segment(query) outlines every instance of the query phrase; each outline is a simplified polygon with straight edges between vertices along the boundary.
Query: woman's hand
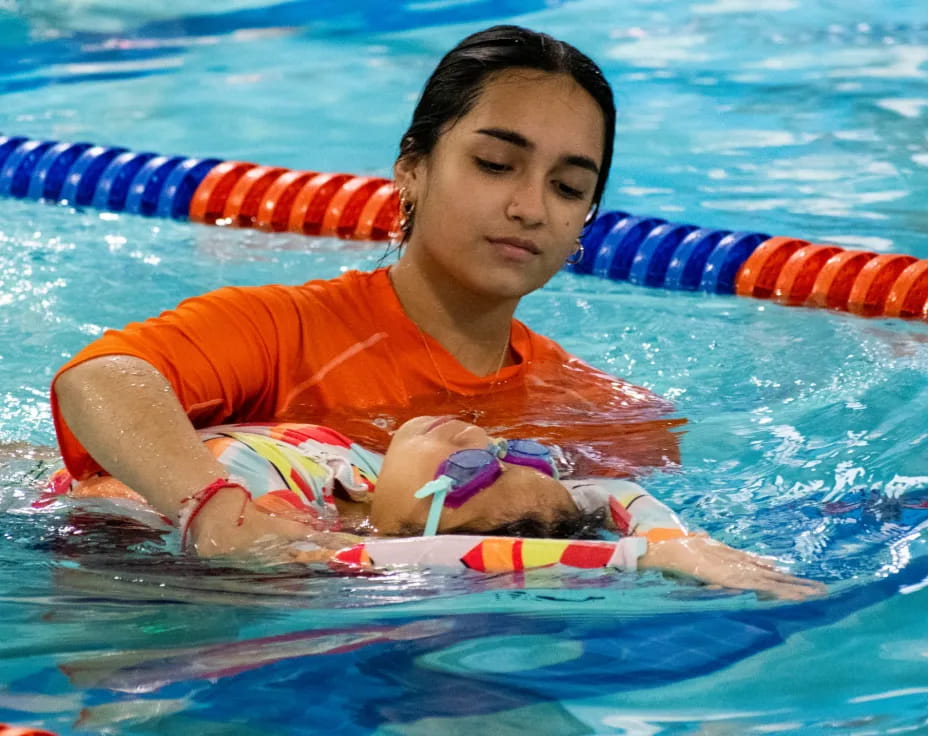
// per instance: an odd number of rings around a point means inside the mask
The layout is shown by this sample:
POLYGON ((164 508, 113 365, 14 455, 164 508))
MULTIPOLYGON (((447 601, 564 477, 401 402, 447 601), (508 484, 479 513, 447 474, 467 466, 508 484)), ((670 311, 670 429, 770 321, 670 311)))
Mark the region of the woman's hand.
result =
POLYGON ((364 537, 340 532, 320 531, 316 520, 296 512, 292 516, 267 513, 251 501, 244 498, 241 491, 231 488, 207 503, 191 526, 191 540, 198 555, 202 557, 222 556, 227 557, 250 558, 265 564, 307 564, 328 562, 337 551, 362 542, 364 537))
MULTIPOLYGON (((240 557, 248 556, 265 561, 291 562, 296 561, 315 561, 309 559, 297 560, 289 550, 289 544, 298 541, 315 541, 317 536, 325 540, 331 533, 318 531, 318 526, 296 516, 274 515, 265 512, 245 496, 242 488, 228 486, 203 505, 190 526, 190 543, 200 557, 213 557, 217 556, 240 557)), ((353 540, 339 546, 351 546, 353 540)))
POLYGON ((647 552, 639 559, 639 568, 654 568, 669 572, 691 576, 705 583, 724 587, 751 590, 789 600, 801 600, 811 596, 822 595, 828 591, 821 582, 799 578, 779 570, 770 562, 763 558, 733 548, 704 536, 688 536, 649 544, 647 552))
POLYGON ((340 532, 319 532, 314 534, 307 540, 289 545, 284 551, 287 562, 307 564, 316 563, 326 563, 330 561, 337 551, 351 547, 364 541, 364 537, 340 532))

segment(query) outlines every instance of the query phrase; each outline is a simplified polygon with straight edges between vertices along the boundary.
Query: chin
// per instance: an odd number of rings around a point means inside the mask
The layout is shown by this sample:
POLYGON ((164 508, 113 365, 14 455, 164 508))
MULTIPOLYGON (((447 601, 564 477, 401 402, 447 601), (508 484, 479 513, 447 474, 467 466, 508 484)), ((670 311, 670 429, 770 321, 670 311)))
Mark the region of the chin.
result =
POLYGON ((542 287, 549 281, 553 274, 541 276, 524 271, 520 272, 513 269, 489 269, 479 275, 477 281, 473 286, 473 290, 498 299, 511 299, 518 300, 542 287))

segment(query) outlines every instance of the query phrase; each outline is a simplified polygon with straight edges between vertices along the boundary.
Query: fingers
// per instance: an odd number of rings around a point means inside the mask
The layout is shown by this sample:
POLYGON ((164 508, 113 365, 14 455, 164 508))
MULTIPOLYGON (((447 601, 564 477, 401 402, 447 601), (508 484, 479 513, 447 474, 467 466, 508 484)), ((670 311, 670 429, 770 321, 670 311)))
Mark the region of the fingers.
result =
POLYGON ((286 562, 303 564, 324 563, 329 561, 337 550, 320 547, 312 549, 290 546, 285 550, 286 558, 286 562))
POLYGON ((699 557, 694 566, 693 573, 705 582, 745 590, 751 590, 786 600, 801 600, 811 597, 827 594, 827 587, 820 582, 797 577, 778 568, 773 560, 735 549, 705 538, 693 553, 699 557))
POLYGON ((800 583, 786 583, 780 582, 764 584, 759 585, 753 589, 759 593, 765 593, 782 600, 789 600, 798 601, 805 600, 812 597, 819 597, 827 594, 827 588, 822 584, 815 581, 803 581, 800 583))
POLYGON ((246 558, 253 557, 268 558, 267 550, 274 557, 273 550, 283 544, 307 538, 317 530, 313 527, 301 521, 265 513, 250 502, 244 508, 239 520, 220 517, 209 517, 194 530, 193 540, 196 551, 202 557, 235 557, 246 558))
POLYGON ((763 588, 795 593, 803 596, 822 595, 827 592, 827 588, 822 582, 801 578, 779 570, 755 577, 754 581, 758 588, 763 588))
POLYGON ((727 572, 719 582, 731 587, 769 593, 778 598, 790 600, 801 600, 809 597, 820 596, 827 593, 827 587, 818 581, 804 579, 775 568, 762 567, 751 562, 728 568, 727 572))

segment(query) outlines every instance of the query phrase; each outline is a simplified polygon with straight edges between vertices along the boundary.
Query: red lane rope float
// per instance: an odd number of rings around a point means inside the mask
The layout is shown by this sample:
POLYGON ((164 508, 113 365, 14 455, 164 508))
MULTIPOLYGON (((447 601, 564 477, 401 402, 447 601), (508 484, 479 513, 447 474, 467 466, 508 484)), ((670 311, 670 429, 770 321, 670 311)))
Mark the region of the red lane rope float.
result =
POLYGON ((854 282, 848 297, 848 311, 863 316, 877 316, 883 313, 884 304, 895 281, 907 267, 917 260, 912 256, 897 254, 885 254, 876 257, 868 261, 861 270, 854 282))
POLYGON ((769 298, 772 294, 781 270, 790 257, 801 248, 810 244, 806 241, 787 237, 773 237, 761 244, 744 263, 739 270, 735 280, 735 293, 741 296, 749 296, 757 298, 769 298))
POLYGON ((373 193, 388 181, 381 178, 358 177, 346 181, 329 202, 322 220, 319 234, 323 236, 336 236, 349 239, 355 232, 362 209, 373 193))
POLYGON ((923 259, 910 264, 897 278, 885 301, 884 315, 892 317, 920 317, 928 320, 928 260, 923 259))
POLYGON ((291 210, 287 230, 308 235, 318 235, 321 230, 322 222, 328 205, 340 187, 352 177, 347 174, 330 174, 318 174, 306 182, 296 197, 291 210))
POLYGON ((762 242, 743 263, 735 279, 735 294, 758 298, 772 298, 783 305, 824 307, 870 317, 881 316, 928 319, 928 261, 901 254, 879 254, 863 251, 848 251, 834 245, 814 244, 788 237, 774 237, 762 242))
POLYGON ((801 247, 792 254, 787 260, 780 271, 773 289, 773 299, 779 303, 794 306, 798 306, 805 303, 811 291, 817 276, 829 258, 843 249, 830 245, 810 244, 801 247))
POLYGON ((247 171, 240 177, 231 190, 225 202, 222 215, 223 219, 229 220, 232 225, 240 227, 251 227, 255 225, 259 204, 275 179, 287 172, 287 168, 258 166, 247 171))
POLYGON ((360 214, 354 236, 358 240, 388 240, 398 218, 399 206, 399 198, 398 193, 392 181, 388 181, 371 195, 360 214))
POLYGON ((292 170, 284 173, 277 177, 266 191, 259 205, 255 221, 255 226, 263 230, 279 232, 286 230, 289 221, 290 211, 299 192, 307 181, 318 174, 318 172, 292 170))
POLYGON ((808 306, 821 307, 847 311, 848 299, 855 280, 866 263, 878 255, 874 253, 864 251, 850 250, 836 254, 826 262, 815 281, 810 295, 807 301, 808 306))
POLYGON ((270 231, 291 231, 309 235, 334 236, 346 239, 367 240, 386 240, 393 229, 398 213, 398 196, 392 181, 378 177, 356 177, 349 174, 312 172, 260 166, 243 162, 225 162, 218 165, 205 176, 191 199, 189 217, 194 222, 229 224, 241 227, 251 226, 270 231))
POLYGON ((189 217, 191 221, 209 224, 214 224, 222 215, 226 201, 231 190, 242 176, 250 169, 256 168, 256 164, 236 161, 228 161, 219 164, 211 170, 196 189, 190 202, 189 217))

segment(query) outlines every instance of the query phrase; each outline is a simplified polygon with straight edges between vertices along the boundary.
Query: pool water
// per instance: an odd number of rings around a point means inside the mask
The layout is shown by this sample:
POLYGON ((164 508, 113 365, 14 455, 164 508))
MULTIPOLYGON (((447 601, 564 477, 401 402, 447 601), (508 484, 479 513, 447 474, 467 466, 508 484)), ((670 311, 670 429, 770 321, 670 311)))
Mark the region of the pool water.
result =
MULTIPOLYGON (((519 317, 585 360, 672 399, 687 423, 681 436, 683 467, 642 481, 694 526, 733 546, 775 556, 793 572, 827 581, 831 593, 823 599, 788 605, 643 574, 538 571, 498 576, 409 571, 353 578, 296 569, 241 570, 172 557, 145 524, 91 504, 29 508, 38 487, 58 464, 46 390, 56 367, 103 330, 167 309, 185 297, 226 284, 295 283, 380 264, 385 248, 289 235, 205 227, 12 200, 0 200, 0 722, 36 725, 61 733, 346 734, 570 734, 921 733, 927 726, 926 525, 928 489, 928 327, 922 322, 862 318, 722 296, 654 290, 564 273, 521 305, 519 317)), ((602 63, 618 94, 620 131, 604 208, 928 258, 928 26, 920 0, 854 3, 721 0, 510 2, 236 2, 212 17, 190 3, 148 14, 129 2, 0 2, 0 132, 328 171, 387 175, 421 85, 440 55, 466 33, 496 22, 518 22, 572 41, 602 63)))

